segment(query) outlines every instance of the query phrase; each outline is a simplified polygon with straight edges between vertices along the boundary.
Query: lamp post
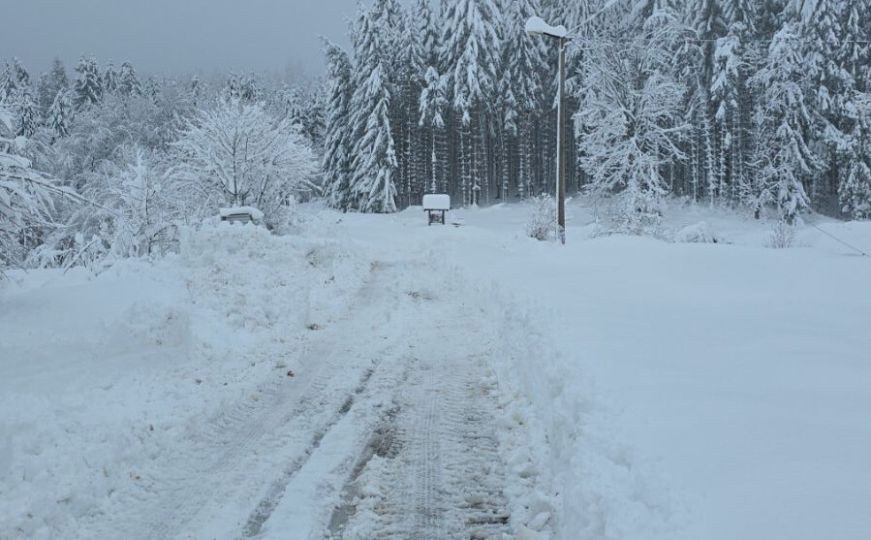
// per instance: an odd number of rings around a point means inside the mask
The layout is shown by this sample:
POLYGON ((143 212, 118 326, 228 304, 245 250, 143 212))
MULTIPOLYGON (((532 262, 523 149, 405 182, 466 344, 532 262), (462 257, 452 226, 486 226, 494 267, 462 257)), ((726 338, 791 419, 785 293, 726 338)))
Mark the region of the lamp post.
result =
POLYGON ((566 240, 565 223, 565 183, 566 169, 564 145, 565 135, 565 81, 566 77, 565 68, 565 46, 570 39, 566 28, 562 25, 554 27, 547 24, 543 19, 533 16, 526 22, 525 29, 529 36, 545 36, 557 40, 559 47, 559 77, 557 135, 557 171, 556 188, 557 210, 557 234, 560 241, 564 246, 566 240))

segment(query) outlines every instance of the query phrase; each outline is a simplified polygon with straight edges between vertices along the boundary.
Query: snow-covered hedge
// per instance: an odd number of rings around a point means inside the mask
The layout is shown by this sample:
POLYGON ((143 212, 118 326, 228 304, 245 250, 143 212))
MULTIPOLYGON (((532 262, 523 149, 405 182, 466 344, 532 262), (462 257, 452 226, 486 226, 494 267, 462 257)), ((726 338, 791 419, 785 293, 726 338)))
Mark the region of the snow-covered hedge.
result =
POLYGON ((526 232, 529 237, 542 241, 554 239, 557 216, 556 215, 556 204, 552 196, 546 195, 542 195, 532 200, 532 209, 526 229, 526 232))

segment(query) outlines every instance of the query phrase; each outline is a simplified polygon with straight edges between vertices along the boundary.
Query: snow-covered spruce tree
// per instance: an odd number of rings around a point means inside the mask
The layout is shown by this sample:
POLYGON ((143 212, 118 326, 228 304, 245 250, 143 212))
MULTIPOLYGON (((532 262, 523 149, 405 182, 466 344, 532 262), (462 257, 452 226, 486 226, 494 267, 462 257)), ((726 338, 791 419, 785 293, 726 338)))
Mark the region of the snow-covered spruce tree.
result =
POLYGON ((429 183, 427 188, 430 193, 435 193, 446 190, 444 183, 444 174, 438 165, 440 161, 444 160, 444 135, 443 131, 445 127, 444 114, 448 107, 446 79, 439 74, 435 67, 431 66, 427 70, 425 76, 425 85, 421 93, 419 106, 420 120, 420 125, 429 128, 431 160, 429 183))
POLYGON ((847 177, 839 186, 839 197, 842 212, 854 219, 871 219, 871 94, 863 94, 855 100, 857 118, 852 136, 852 142, 851 147, 854 153, 851 157, 847 177))
POLYGON ((64 64, 58 59, 53 60, 51 69, 40 77, 36 94, 38 98, 39 108, 41 118, 48 119, 48 112, 55 100, 58 94, 63 91, 68 91, 70 85, 64 64))
POLYGON ((26 69, 17 58, 13 58, 12 63, 6 63, 4 70, 0 76, 0 99, 6 100, 7 108, 11 108, 12 102, 16 96, 29 89, 31 85, 30 76, 26 69))
POLYGON ((396 176, 398 166, 392 129, 389 116, 391 96, 387 83, 385 71, 386 67, 380 35, 369 14, 363 13, 361 17, 361 24, 355 45, 356 69, 367 76, 355 87, 352 99, 352 123, 355 137, 352 155, 351 191, 356 209, 366 212, 376 212, 387 213, 396 211, 396 176))
POLYGON ((235 99, 251 103, 260 100, 261 96, 261 91, 255 76, 252 74, 242 76, 235 74, 231 74, 223 90, 223 98, 231 100, 235 99))
POLYGON ((711 94, 714 72, 716 46, 718 38, 724 37, 727 30, 727 24, 723 16, 721 0, 692 0, 686 4, 687 21, 694 30, 700 52, 698 65, 694 66, 695 75, 698 85, 694 92, 695 111, 700 137, 697 155, 700 177, 698 182, 704 184, 707 189, 709 201, 712 205, 721 196, 720 189, 726 181, 720 178, 721 169, 718 164, 719 153, 716 148, 719 138, 715 115, 715 104, 711 94))
POLYGON ((277 92, 262 91, 263 96, 267 96, 267 110, 274 111, 275 115, 287 117, 290 122, 299 127, 300 131, 314 148, 318 149, 322 147, 325 127, 325 121, 324 117, 327 98, 324 94, 329 91, 328 85, 307 88, 296 86, 285 85, 277 92))
POLYGON ((390 96, 384 84, 382 64, 378 64, 372 70, 369 77, 355 94, 355 100, 360 106, 359 112, 366 117, 363 137, 354 145, 353 160, 352 192, 359 210, 366 212, 390 213, 396 211, 396 194, 395 179, 397 164, 394 145, 388 113, 390 96))
POLYGON ((310 107, 311 97, 304 89, 297 86, 286 85, 277 93, 278 107, 281 115, 286 116, 291 123, 299 127, 301 131, 305 131, 305 127, 308 120, 308 108, 310 107))
POLYGON ((153 77, 148 77, 142 84, 142 96, 157 104, 161 97, 161 84, 153 77))
POLYGON ((762 99, 761 107, 758 111, 761 142, 767 153, 761 156, 762 164, 759 169, 759 184, 755 202, 757 210, 765 205, 774 204, 785 223, 792 224, 800 212, 810 205, 803 183, 820 168, 819 160, 810 149, 806 137, 813 123, 802 84, 806 63, 802 54, 798 26, 788 22, 775 36, 770 45, 765 64, 755 76, 753 81, 762 99))
POLYGON ((845 179, 848 168, 844 162, 852 152, 849 147, 852 142, 848 135, 851 130, 850 100, 854 82, 850 73, 840 65, 839 59, 846 33, 843 9, 847 3, 840 0, 790 0, 785 16, 796 21, 796 34, 799 41, 803 64, 803 79, 806 85, 805 100, 815 126, 807 138, 808 147, 819 157, 819 170, 808 178, 809 198, 816 208, 830 212, 837 210, 837 184, 845 179))
POLYGON ((748 98, 749 91, 747 83, 751 59, 746 45, 754 40, 750 7, 744 0, 731 0, 724 5, 724 16, 729 24, 727 35, 715 41, 713 73, 710 91, 716 129, 716 192, 723 201, 733 203, 741 201, 743 195, 750 191, 752 182, 747 154, 749 136, 747 128, 750 121, 751 104, 748 98))
POLYGON ((332 206, 346 211, 352 207, 351 180, 351 171, 350 167, 352 147, 349 127, 351 119, 351 98, 353 93, 352 80, 352 67, 346 52, 336 45, 327 42, 325 51, 328 67, 329 84, 326 111, 324 142, 324 153, 322 166, 325 177, 324 185, 327 202, 332 206))
POLYGON ((838 63, 852 78, 856 90, 863 93, 871 91, 871 48, 871 3, 860 0, 849 0, 844 7, 843 16, 843 26, 845 33, 841 42, 841 49, 838 55, 838 63))
MULTIPOLYGON (((377 53, 382 60, 382 84, 389 94, 388 117, 391 129, 397 166, 393 180, 397 190, 397 204, 409 205, 423 192, 423 180, 424 153, 420 151, 417 111, 419 94, 423 83, 425 53, 421 37, 425 36, 425 31, 421 25, 425 23, 403 7, 397 0, 375 0, 367 14, 368 21, 362 22, 357 34, 362 37, 368 33, 362 29, 364 24, 370 28, 369 33, 377 35, 377 53)), ((364 85, 369 72, 363 70, 355 79, 355 86, 359 88, 364 85)), ((364 65, 359 56, 360 46, 355 46, 355 63, 359 66, 364 65)))
POLYGON ((405 26, 408 30, 401 36, 399 55, 402 67, 398 75, 397 95, 399 99, 398 107, 393 107, 399 131, 397 154, 397 159, 399 170, 399 192, 405 206, 420 203, 422 195, 426 192, 426 163, 429 157, 428 148, 421 148, 425 143, 418 116, 420 96, 425 83, 426 65, 426 54, 419 36, 425 32, 425 27, 419 26, 421 22, 409 13, 406 17, 405 26))
POLYGON ((75 95, 74 99, 74 103, 77 109, 82 109, 99 103, 103 97, 102 79, 95 59, 90 57, 82 57, 75 70, 78 75, 75 81, 74 86, 75 95))
POLYGON ((752 138, 750 130, 753 102, 748 82, 757 53, 758 44, 756 22, 757 3, 751 0, 722 0, 723 19, 727 27, 727 34, 717 40, 714 55, 714 68, 711 92, 718 131, 717 136, 719 190, 721 199, 729 203, 740 203, 744 194, 751 190, 753 179, 749 148, 752 138))
POLYGON ((53 130, 54 136, 53 143, 56 138, 61 138, 69 136, 73 119, 73 109, 71 93, 68 91, 62 90, 57 93, 47 113, 46 120, 46 125, 53 130))
POLYGON ((847 72, 852 83, 852 88, 844 107, 844 115, 847 119, 843 130, 849 135, 847 148, 842 149, 842 159, 847 161, 847 172, 839 178, 838 192, 841 210, 854 218, 871 219, 871 6, 868 2, 850 1, 845 4, 842 14, 843 26, 845 34, 841 41, 842 46, 838 54, 838 65, 847 72), (856 212, 861 207, 866 207, 865 212, 856 212))
POLYGON ((112 94, 116 92, 118 88, 118 73, 115 69, 114 64, 110 61, 107 65, 103 74, 102 81, 102 86, 105 93, 112 94))
POLYGON ((447 5, 442 42, 442 63, 446 68, 445 74, 448 78, 449 97, 459 120, 459 132, 460 188, 464 206, 474 202, 473 195, 480 190, 485 194, 489 192, 489 187, 486 183, 489 176, 488 164, 482 159, 485 149, 488 118, 487 112, 497 89, 497 72, 499 64, 500 39, 497 32, 497 10, 492 0, 456 0, 447 5))
POLYGON ((141 96, 145 94, 142 83, 141 83, 133 66, 130 62, 123 62, 117 74, 117 91, 120 95, 128 97, 133 96, 141 96))
POLYGON ((864 159, 858 159, 850 164, 849 174, 845 182, 841 185, 839 194, 843 212, 854 219, 863 220, 871 219, 871 165, 864 159))
POLYGON ((446 80, 440 73, 441 66, 439 60, 440 50, 439 25, 438 14, 433 10, 429 0, 418 0, 413 16, 417 22, 417 33, 421 44, 420 53, 422 57, 418 63, 423 68, 421 93, 416 101, 418 122, 421 132, 421 151, 424 164, 422 178, 427 183, 425 190, 432 193, 447 192, 447 180, 445 172, 446 150, 446 125, 445 118, 448 108, 446 80))
POLYGON ((502 19, 505 28, 503 34, 512 38, 504 40, 502 65, 499 94, 502 98, 504 131, 512 139, 509 143, 516 148, 518 168, 516 183, 519 196, 524 197, 529 191, 528 187, 532 181, 532 165, 533 153, 532 128, 535 115, 541 110, 545 93, 544 74, 553 72, 547 62, 546 41, 539 38, 531 38, 526 35, 524 25, 531 16, 543 13, 536 0, 508 1, 502 19))
POLYGON ((267 225, 281 227, 284 209, 295 193, 313 188, 311 180, 317 169, 316 159, 311 149, 295 127, 286 118, 276 119, 268 115, 261 104, 231 99, 218 101, 212 108, 196 113, 194 117, 185 121, 174 145, 180 165, 175 171, 175 178, 189 183, 197 201, 190 201, 198 206, 190 211, 193 215, 207 215, 216 213, 220 205, 252 205, 264 212, 267 225))
POLYGON ((325 126, 325 109, 326 107, 325 84, 321 81, 317 86, 313 88, 304 115, 302 126, 302 133, 308 141, 313 149, 319 152, 323 145, 323 141, 325 126))
POLYGON ((667 194, 667 185, 662 173, 667 162, 686 158, 678 146, 680 134, 687 129, 680 111, 686 88, 671 75, 669 45, 680 36, 681 26, 673 14, 659 10, 649 19, 644 32, 631 39, 618 52, 605 41, 590 47, 584 62, 584 85, 579 112, 575 116, 576 132, 586 153, 580 160, 591 180, 594 191, 604 196, 617 195, 617 210, 614 215, 617 228, 628 232, 641 233, 656 226, 660 221, 662 197, 667 194))
POLYGON ((200 105, 204 92, 204 86, 198 75, 194 75, 190 80, 188 87, 184 93, 186 99, 192 107, 196 108, 200 105))
POLYGON ((33 137, 37 130, 38 124, 36 105, 28 89, 21 93, 18 106, 18 123, 16 135, 27 138, 33 137))

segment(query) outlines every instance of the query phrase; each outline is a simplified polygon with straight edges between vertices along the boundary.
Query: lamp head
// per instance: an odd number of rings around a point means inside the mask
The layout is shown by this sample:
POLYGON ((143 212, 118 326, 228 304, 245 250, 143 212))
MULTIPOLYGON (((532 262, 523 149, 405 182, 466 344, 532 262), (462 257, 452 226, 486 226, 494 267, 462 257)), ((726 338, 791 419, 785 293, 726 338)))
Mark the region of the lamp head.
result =
POLYGON ((525 30, 527 34, 531 37, 535 37, 539 36, 543 34, 542 28, 546 28, 548 26, 542 18, 534 16, 528 19, 525 25, 525 30))
POLYGON ((528 19, 525 25, 525 31, 530 36, 538 36, 543 35, 559 39, 565 39, 568 34, 568 30, 562 25, 554 27, 548 24, 542 19, 536 16, 533 16, 528 19))

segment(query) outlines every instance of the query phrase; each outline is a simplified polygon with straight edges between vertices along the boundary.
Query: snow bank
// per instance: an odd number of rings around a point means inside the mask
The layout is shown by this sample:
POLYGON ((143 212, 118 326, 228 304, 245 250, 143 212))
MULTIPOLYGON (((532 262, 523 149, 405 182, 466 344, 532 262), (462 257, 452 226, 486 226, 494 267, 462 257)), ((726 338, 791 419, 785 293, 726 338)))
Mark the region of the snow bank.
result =
POLYGON ((710 226, 705 222, 698 222, 698 223, 686 226, 675 233, 674 237, 674 241, 680 243, 718 243, 719 241, 717 237, 712 231, 710 226))
POLYGON ((363 253, 328 241, 275 237, 263 228, 221 224, 184 232, 180 254, 152 264, 142 261, 126 261, 95 277, 78 268, 68 273, 46 270, 26 275, 14 272, 0 290, 0 538, 19 539, 105 537, 106 532, 95 528, 101 514, 117 512, 128 500, 145 498, 155 486, 155 479, 191 454, 192 435, 206 418, 218 416, 232 403, 255 403, 263 385, 286 378, 287 369, 297 369, 298 341, 311 328, 322 327, 339 315, 368 274, 370 262, 363 253))

